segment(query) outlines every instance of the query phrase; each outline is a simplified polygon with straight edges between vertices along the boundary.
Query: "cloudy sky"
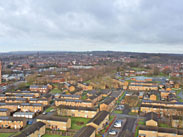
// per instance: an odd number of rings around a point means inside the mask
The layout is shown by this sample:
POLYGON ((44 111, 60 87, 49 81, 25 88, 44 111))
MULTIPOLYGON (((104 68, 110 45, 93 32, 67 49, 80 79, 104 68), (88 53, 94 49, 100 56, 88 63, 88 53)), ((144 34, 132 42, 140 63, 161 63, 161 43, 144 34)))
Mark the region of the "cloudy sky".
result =
POLYGON ((0 52, 15 51, 34 51, 43 50, 50 51, 48 50, 57 51, 81 51, 102 50, 146 52, 183 53, 183 0, 0 0, 0 52))

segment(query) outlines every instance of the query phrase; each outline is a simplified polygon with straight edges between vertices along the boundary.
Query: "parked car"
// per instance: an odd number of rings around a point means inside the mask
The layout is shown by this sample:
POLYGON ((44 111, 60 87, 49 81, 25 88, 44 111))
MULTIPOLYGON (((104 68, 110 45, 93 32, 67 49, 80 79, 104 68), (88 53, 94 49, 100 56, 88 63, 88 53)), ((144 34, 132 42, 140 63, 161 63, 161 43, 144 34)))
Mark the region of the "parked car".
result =
POLYGON ((49 111, 51 112, 55 112, 57 110, 53 109, 51 110, 49 111))
POLYGON ((121 127, 122 127, 122 120, 116 120, 115 124, 114 122, 114 127, 118 128, 121 127))
POLYGON ((48 113, 44 111, 42 114, 45 115, 48 113))
POLYGON ((124 105, 118 105, 116 109, 119 110, 123 110, 124 109, 124 105))
POLYGON ((110 130, 109 133, 109 135, 116 135, 117 133, 118 132, 114 130, 110 130))

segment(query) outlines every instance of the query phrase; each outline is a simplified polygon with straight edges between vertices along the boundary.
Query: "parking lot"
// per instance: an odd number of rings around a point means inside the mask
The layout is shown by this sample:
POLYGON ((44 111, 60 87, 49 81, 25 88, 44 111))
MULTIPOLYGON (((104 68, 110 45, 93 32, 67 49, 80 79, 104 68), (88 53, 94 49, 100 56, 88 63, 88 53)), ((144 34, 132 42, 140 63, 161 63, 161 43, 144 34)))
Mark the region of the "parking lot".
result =
POLYGON ((123 119, 116 119, 111 126, 107 133, 107 136, 110 137, 118 137, 120 132, 122 131, 124 126, 126 123, 126 119, 125 118, 123 119), (121 127, 114 127, 114 125, 117 120, 121 120, 121 124, 122 122, 121 127), (112 130, 113 130, 117 132, 117 134, 115 135, 111 135, 108 133, 112 130))

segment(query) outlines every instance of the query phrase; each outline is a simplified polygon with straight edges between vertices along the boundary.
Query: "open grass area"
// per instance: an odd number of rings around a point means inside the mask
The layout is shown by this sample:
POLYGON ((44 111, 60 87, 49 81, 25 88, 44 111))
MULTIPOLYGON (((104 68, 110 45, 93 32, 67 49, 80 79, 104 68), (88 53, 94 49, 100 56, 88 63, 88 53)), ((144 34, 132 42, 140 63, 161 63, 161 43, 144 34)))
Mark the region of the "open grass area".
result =
POLYGON ((69 137, 71 136, 66 136, 56 135, 52 135, 46 134, 42 136, 45 137, 69 137))
POLYGON ((15 133, 0 133, 0 137, 8 137, 14 134, 15 133))
POLYGON ((113 113, 120 114, 124 113, 123 112, 122 110, 116 110, 114 111, 113 112, 113 113))
POLYGON ((159 127, 170 128, 170 126, 168 124, 160 123, 159 122, 159 127))
POLYGON ((145 121, 143 120, 139 120, 138 123, 138 125, 145 125, 145 121))
POLYGON ((130 112, 127 114, 132 115, 136 115, 138 114, 134 112, 130 112))
POLYGON ((177 90, 176 91, 176 95, 180 95, 179 94, 181 91, 181 89, 177 90))
POLYGON ((57 93, 61 93, 62 91, 56 88, 52 90, 51 89, 51 93, 56 94, 57 93))
POLYGON ((53 107, 50 107, 45 110, 47 113, 54 109, 53 107))
POLYGON ((71 116, 71 121, 72 121, 71 125, 71 129, 80 129, 87 124, 90 119, 86 118, 72 117, 71 116))

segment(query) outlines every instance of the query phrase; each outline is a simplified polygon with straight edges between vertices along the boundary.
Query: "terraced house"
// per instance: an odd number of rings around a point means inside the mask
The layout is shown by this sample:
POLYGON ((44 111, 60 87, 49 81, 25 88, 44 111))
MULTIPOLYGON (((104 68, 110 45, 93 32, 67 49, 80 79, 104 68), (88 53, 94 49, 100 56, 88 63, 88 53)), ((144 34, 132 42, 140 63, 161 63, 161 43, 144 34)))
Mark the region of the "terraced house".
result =
POLYGON ((17 134, 19 135, 15 135, 12 137, 40 137, 44 135, 46 131, 46 124, 42 122, 37 122, 32 125, 25 128, 24 130, 19 133, 17 134))
POLYGON ((64 106, 68 106, 83 107, 93 107, 93 103, 90 101, 82 100, 78 100, 64 99, 55 99, 55 106, 66 105, 64 106))
POLYGON ((82 128, 72 137, 95 137, 95 131, 96 129, 94 127, 90 126, 86 126, 82 128))
POLYGON ((24 98, 7 98, 5 101, 5 103, 26 103, 28 100, 24 98))
POLYGON ((69 118, 60 117, 56 116, 49 116, 43 115, 39 115, 37 118, 37 122, 40 121, 46 124, 46 128, 48 128, 54 130, 68 130, 71 126, 71 119, 69 118))
POLYGON ((158 90, 158 86, 152 85, 134 85, 130 84, 128 88, 130 89, 128 90, 131 90, 138 91, 136 90, 141 91, 145 91, 154 90, 158 90))
POLYGON ((78 87, 83 89, 84 90, 92 90, 93 88, 91 85, 80 83, 77 84, 78 87))
POLYGON ((43 104, 41 105, 45 106, 49 105, 49 100, 42 98, 31 98, 30 100, 29 98, 29 103, 34 103, 43 104))
POLYGON ((60 94, 56 94, 55 96, 56 98, 65 99, 78 99, 78 100, 82 97, 79 95, 74 95, 60 94))
POLYGON ((105 111, 101 111, 99 112, 94 116, 96 117, 94 117, 85 125, 90 126, 91 126, 95 128, 96 130, 96 134, 103 129, 104 129, 105 125, 108 124, 109 120, 109 112, 105 111))
POLYGON ((9 109, 11 112, 16 111, 20 108, 20 103, 4 103, 0 102, 0 108, 2 108, 9 109))
POLYGON ((140 109, 142 113, 143 112, 146 113, 150 112, 154 112, 158 114, 172 116, 177 116, 175 115, 179 116, 183 115, 183 108, 168 107, 162 106, 156 106, 152 105, 142 104, 140 109))
POLYGON ((179 108, 183 108, 183 102, 172 102, 160 101, 146 100, 142 100, 142 104, 151 105, 156 106, 169 107, 179 108))
POLYGON ((42 112, 43 110, 43 105, 42 104, 34 103, 30 104, 32 103, 23 103, 21 104, 20 105, 20 110, 24 112, 42 112))
POLYGON ((9 116, 7 117, 0 117, 0 127, 3 128, 18 129, 20 129, 26 126, 26 119, 25 118, 21 118, 15 117, 17 118, 9 116))
POLYGON ((9 116, 10 114, 10 109, 4 108, 0 108, 0 116, 9 116))
POLYGON ((98 110, 95 108, 81 107, 65 106, 62 105, 58 107, 57 110, 57 114, 62 116, 66 116, 79 117, 88 118, 92 118, 97 114, 98 110))
POLYGON ((102 98, 103 97, 101 93, 97 93, 92 96, 90 96, 86 99, 90 101, 94 104, 94 105, 98 103, 96 102, 99 102, 102 98))
POLYGON ((139 128, 139 137, 183 137, 183 130, 179 129, 167 128, 160 127, 146 126, 140 125, 139 128))
POLYGON ((20 94, 25 95, 29 94, 30 96, 30 94, 35 96, 36 97, 40 97, 40 92, 34 91, 7 91, 6 90, 5 95, 15 95, 20 94))
POLYGON ((45 85, 31 85, 30 87, 30 91, 37 91, 41 93, 47 93, 49 91, 49 87, 45 85))
POLYGON ((103 110, 110 112, 114 109, 115 101, 116 103, 115 97, 109 97, 105 99, 100 105, 100 111, 104 111, 103 110))

